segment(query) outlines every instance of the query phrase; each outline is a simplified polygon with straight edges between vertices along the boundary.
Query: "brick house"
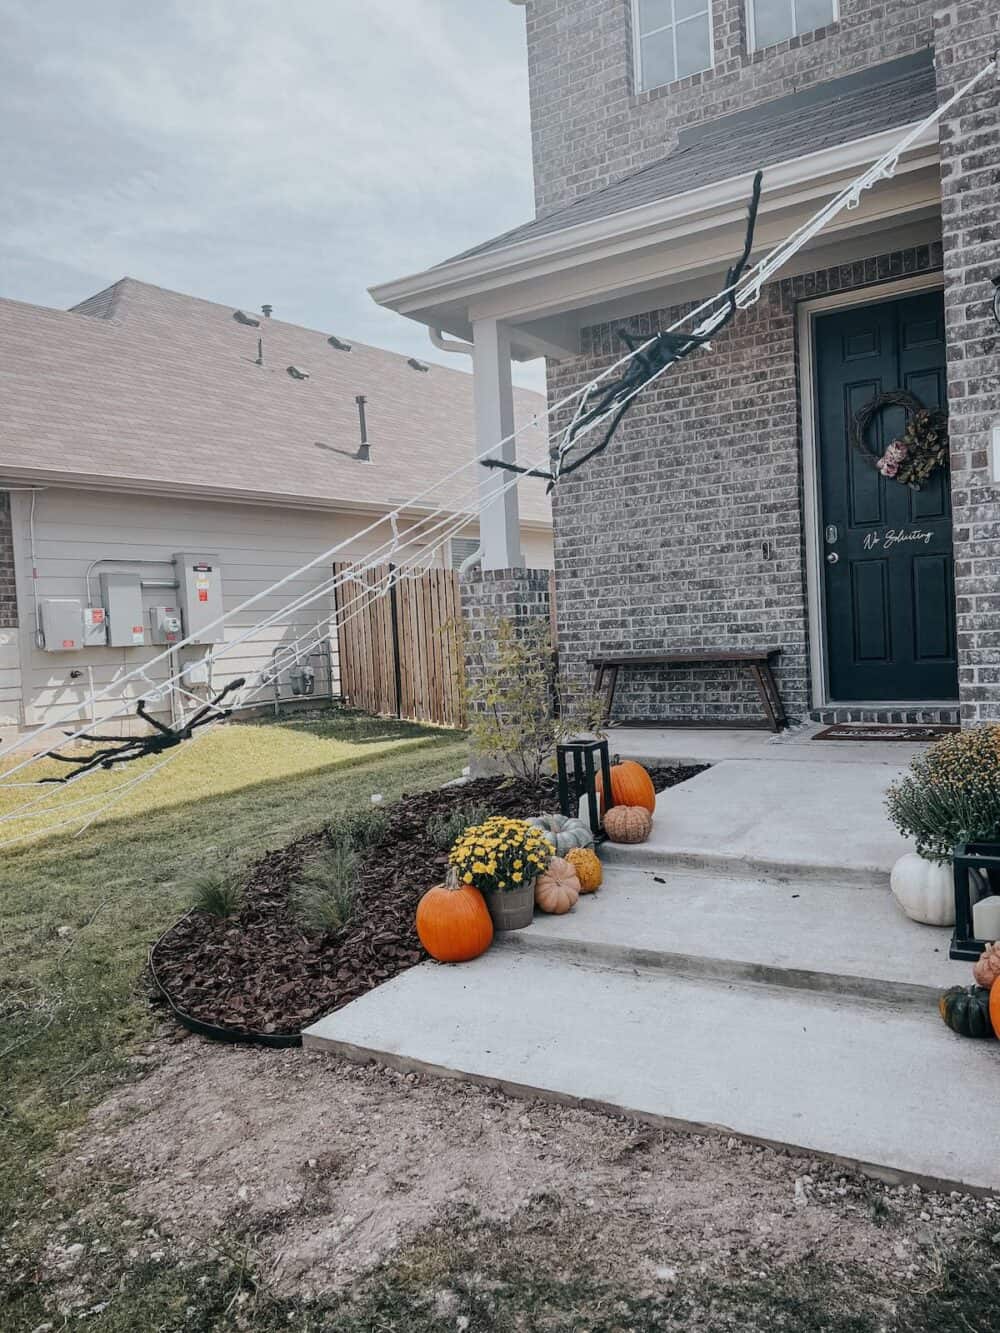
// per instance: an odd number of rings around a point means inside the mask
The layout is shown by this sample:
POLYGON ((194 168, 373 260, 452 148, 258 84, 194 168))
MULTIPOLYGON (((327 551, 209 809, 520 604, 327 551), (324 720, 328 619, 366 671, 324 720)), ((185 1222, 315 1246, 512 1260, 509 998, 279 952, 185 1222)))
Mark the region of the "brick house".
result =
MULTIPOLYGON (((1000 363, 992 278, 1000 269, 995 227, 1000 167, 1000 98, 995 71, 901 156, 896 172, 812 241, 712 345, 654 384, 639 399, 606 452, 556 487, 554 498, 558 641, 562 668, 573 681, 586 679, 588 657, 607 652, 780 645, 777 677, 788 714, 820 720, 983 720, 1000 718, 1000 363), (900 388, 948 411, 952 461, 918 492, 880 475, 849 441, 851 419, 875 394, 900 388)), ((510 359, 546 355, 550 403, 577 388, 622 354, 619 329, 655 333, 717 289, 740 246, 752 173, 765 170, 755 257, 789 233, 983 67, 997 45, 998 7, 975 0, 942 6, 934 0, 513 0, 526 6, 537 218, 433 269, 372 289, 376 301, 473 345, 479 448, 502 437, 511 426, 510 359)), ((616 712, 624 718, 733 720, 756 713, 757 700, 725 671, 692 667, 632 670, 619 689, 616 712)), ((517 550, 517 492, 500 493, 501 474, 484 472, 481 491, 486 566, 469 604, 508 603, 521 582, 535 603, 540 593, 517 550)), ((878 416, 867 443, 876 457, 903 427, 899 409, 878 416)))

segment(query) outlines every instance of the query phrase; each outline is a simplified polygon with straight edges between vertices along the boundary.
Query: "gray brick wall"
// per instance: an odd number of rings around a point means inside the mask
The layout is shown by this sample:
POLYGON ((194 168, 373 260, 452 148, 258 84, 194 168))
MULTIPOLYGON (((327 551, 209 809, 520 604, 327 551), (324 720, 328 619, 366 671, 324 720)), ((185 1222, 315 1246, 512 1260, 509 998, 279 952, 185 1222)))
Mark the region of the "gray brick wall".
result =
POLYGON ((550 571, 529 569, 485 570, 478 568, 463 576, 460 587, 466 651, 465 662, 470 714, 483 710, 484 706, 478 686, 482 678, 482 662, 489 659, 495 621, 499 618, 509 619, 516 627, 550 620, 550 571))
POLYGON ((18 610, 15 577, 13 536, 10 494, 0 493, 0 628, 18 628, 18 610))
MULTIPOLYGON (((988 452, 992 427, 1000 422, 1000 331, 992 315, 992 276, 1000 271, 996 209, 1000 196, 1000 105, 995 74, 958 106, 941 128, 942 211, 953 501, 956 551, 956 600, 962 722, 1000 720, 1000 488, 990 480, 988 452)), ((974 74, 997 44, 1000 21, 996 5, 973 0, 943 9, 936 18, 935 53, 939 94, 941 101, 974 74)))
POLYGON ((646 93, 636 93, 632 67, 630 0, 531 0, 526 9, 536 200, 539 215, 602 186, 670 153, 680 128, 732 112, 931 46, 934 12, 941 0, 841 0, 840 22, 757 52, 747 51, 745 0, 713 0, 715 68, 646 93))
MULTIPOLYGON (((939 245, 890 254, 775 283, 715 341, 714 350, 682 363, 641 395, 607 451, 559 483, 554 494, 558 640, 566 691, 584 688, 588 682, 587 657, 617 650, 653 652, 662 647, 782 647, 776 673, 786 709, 794 717, 807 713, 810 700, 796 332, 796 302, 810 297, 855 289, 911 274, 941 269, 939 245)), ((739 683, 732 670, 686 669, 628 671, 620 676, 615 715, 667 720, 760 718, 754 687, 739 683)), ((584 355, 549 369, 550 401, 570 391, 621 355, 615 323, 584 330, 584 355)), ((674 308, 625 322, 644 334, 666 326, 683 312, 674 308)))

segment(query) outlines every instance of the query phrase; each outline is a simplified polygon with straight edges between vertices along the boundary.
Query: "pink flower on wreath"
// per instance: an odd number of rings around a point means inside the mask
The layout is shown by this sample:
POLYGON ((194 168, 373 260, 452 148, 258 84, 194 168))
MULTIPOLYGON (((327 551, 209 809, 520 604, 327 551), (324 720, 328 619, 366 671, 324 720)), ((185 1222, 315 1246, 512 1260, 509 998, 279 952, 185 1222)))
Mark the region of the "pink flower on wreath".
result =
POLYGON ((881 459, 875 465, 882 475, 890 479, 895 478, 901 465, 908 455, 908 447, 899 440, 894 440, 887 448, 881 459))

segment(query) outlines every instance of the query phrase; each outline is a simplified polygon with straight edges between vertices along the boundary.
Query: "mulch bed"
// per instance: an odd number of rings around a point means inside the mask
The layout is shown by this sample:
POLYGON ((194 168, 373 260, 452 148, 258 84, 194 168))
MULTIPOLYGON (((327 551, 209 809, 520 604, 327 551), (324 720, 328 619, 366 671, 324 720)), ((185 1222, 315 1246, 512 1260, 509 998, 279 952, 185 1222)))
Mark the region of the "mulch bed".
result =
MULTIPOLYGON (((520 817, 559 810, 554 780, 532 785, 522 781, 487 778, 461 785, 407 796, 385 809, 389 829, 383 843, 366 855, 359 870, 356 914, 350 925, 335 934, 305 934, 289 913, 289 892, 304 864, 324 846, 325 832, 311 834, 265 855, 251 867, 245 881, 240 915, 225 920, 197 910, 186 915, 155 944, 150 959, 160 999, 167 997, 180 1016, 245 1037, 290 1035, 426 958, 413 926, 417 903, 428 887, 444 880, 448 856, 426 833, 429 816, 471 804, 488 805, 491 813, 520 817)), ((649 769, 658 791, 702 772, 704 765, 649 769)))

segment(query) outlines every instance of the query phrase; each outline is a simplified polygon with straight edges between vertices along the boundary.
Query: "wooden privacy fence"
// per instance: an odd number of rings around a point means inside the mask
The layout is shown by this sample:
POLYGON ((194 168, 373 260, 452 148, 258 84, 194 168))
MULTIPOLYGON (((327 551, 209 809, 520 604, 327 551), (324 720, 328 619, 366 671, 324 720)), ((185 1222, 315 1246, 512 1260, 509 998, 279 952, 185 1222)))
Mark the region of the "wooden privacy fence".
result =
MULTIPOLYGON (((460 650, 459 630, 461 609, 457 571, 436 568, 418 576, 402 578, 381 596, 376 595, 394 569, 385 563, 362 572, 337 587, 337 611, 347 617, 338 630, 341 694, 351 706, 367 712, 456 727, 465 726, 461 679, 464 668, 460 650)), ((352 567, 345 564, 334 564, 335 575, 352 567)))

